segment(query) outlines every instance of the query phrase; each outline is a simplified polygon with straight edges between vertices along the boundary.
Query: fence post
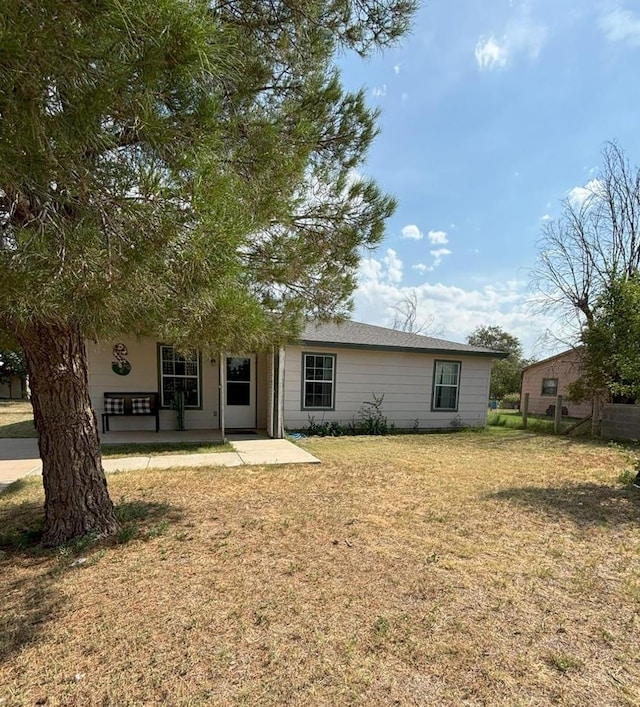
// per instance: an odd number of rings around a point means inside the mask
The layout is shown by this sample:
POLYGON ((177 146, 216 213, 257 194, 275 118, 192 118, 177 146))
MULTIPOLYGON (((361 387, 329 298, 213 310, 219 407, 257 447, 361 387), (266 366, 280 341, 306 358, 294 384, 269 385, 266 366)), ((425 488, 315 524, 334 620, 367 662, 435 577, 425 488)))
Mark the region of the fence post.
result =
POLYGON ((528 416, 529 398, 529 394, 528 392, 524 394, 524 399, 522 408, 521 413, 522 411, 522 423, 523 429, 527 429, 528 416))
POLYGON ((561 430, 562 414, 562 406, 563 396, 558 394, 556 401, 555 415, 554 426, 554 434, 560 434, 561 430))
POLYGON ((591 431, 591 435, 594 437, 599 435, 599 431, 601 408, 601 401, 600 397, 596 395, 593 399, 592 412, 591 431))

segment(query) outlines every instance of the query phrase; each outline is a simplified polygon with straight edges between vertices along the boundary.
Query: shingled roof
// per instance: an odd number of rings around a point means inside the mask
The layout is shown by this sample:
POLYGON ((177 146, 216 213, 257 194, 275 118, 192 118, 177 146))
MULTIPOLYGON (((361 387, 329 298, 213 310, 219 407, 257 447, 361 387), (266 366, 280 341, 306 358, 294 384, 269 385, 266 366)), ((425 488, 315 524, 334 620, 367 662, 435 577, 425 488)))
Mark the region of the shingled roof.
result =
POLYGON ((308 324, 299 339, 302 345, 330 346, 338 348, 351 348, 429 353, 434 354, 490 356, 496 358, 503 358, 508 354, 480 347, 445 340, 347 320, 339 323, 308 324))

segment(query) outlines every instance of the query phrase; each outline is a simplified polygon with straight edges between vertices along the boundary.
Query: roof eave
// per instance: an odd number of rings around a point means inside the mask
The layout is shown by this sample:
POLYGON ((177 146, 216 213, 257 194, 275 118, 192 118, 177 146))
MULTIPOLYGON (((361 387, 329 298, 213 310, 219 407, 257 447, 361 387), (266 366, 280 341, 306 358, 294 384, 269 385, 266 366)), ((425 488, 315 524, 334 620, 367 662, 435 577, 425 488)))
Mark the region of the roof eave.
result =
POLYGON ((354 349, 363 349, 379 351, 388 351, 408 353, 415 353, 458 356, 471 356, 487 358, 505 358, 509 355, 503 352, 485 351, 473 351, 454 349, 443 349, 427 347, 423 348, 417 347, 352 343, 345 343, 322 341, 310 339, 301 339, 297 343, 302 346, 311 346, 331 348, 354 349))

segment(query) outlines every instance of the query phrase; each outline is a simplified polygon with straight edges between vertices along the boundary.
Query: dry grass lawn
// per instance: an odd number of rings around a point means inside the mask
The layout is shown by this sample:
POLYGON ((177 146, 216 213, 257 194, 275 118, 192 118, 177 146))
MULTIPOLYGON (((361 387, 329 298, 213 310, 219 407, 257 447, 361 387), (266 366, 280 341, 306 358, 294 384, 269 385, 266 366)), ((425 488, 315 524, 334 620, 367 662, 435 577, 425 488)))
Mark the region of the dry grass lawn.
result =
MULTIPOLYGON (((151 444, 105 444, 102 448, 103 457, 154 456, 161 456, 171 454, 204 454, 233 451, 233 447, 227 443, 204 444, 200 443, 155 443, 151 444)), ((33 421, 33 411, 30 401, 0 400, 0 439, 7 438, 33 438, 37 437, 33 421)))
POLYGON ((36 437, 36 432, 33 423, 33 413, 30 401, 12 400, 0 400, 0 438, 27 438, 36 437))
POLYGON ((639 705, 640 697, 640 491, 618 480, 632 465, 624 451, 579 441, 503 433, 307 440, 305 447, 324 461, 319 465, 121 473, 108 479, 124 525, 118 540, 42 552, 32 545, 43 499, 37 480, 24 482, 0 497, 0 532, 4 532, 0 572, 0 703, 4 705, 523 705, 639 705))

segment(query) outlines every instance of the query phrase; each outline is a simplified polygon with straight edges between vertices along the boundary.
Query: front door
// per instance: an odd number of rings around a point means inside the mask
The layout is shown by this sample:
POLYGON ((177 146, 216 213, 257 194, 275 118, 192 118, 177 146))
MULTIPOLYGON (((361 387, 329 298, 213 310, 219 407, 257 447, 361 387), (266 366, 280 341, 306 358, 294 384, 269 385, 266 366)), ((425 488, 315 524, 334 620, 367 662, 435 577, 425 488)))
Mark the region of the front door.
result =
POLYGON ((236 428, 251 429, 256 428, 256 382, 255 378, 256 358, 254 354, 249 356, 230 356, 226 357, 225 426, 230 429, 236 428))

